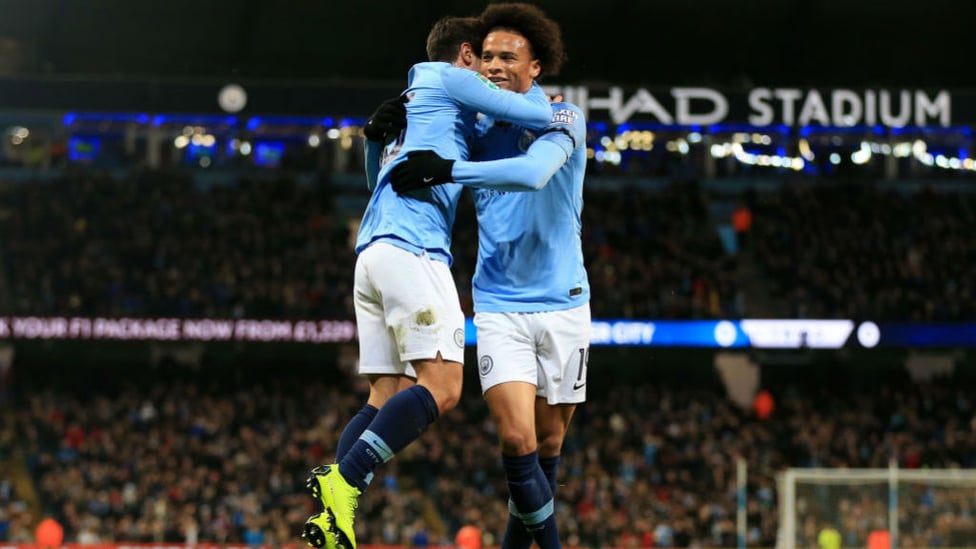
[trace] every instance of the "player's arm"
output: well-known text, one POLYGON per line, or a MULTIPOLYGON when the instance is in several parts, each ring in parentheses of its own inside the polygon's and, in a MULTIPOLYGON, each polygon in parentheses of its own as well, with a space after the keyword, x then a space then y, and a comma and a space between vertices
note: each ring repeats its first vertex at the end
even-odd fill
POLYGON ((551 123, 540 137, 534 141, 525 154, 510 158, 483 162, 445 160, 432 151, 418 151, 411 153, 406 161, 395 167, 391 174, 392 185, 397 192, 406 192, 414 189, 452 181, 468 186, 508 191, 534 191, 544 187, 560 167, 568 161, 577 147, 585 147, 586 127, 582 113, 577 107, 567 104, 554 104, 551 123))
POLYGON ((365 155, 365 169, 367 177, 367 188, 372 191, 376 187, 386 141, 399 134, 407 125, 405 104, 408 98, 402 95, 395 98, 389 99, 380 104, 367 121, 363 127, 365 155))
POLYGON ((455 67, 447 67, 442 72, 442 82, 447 93, 464 107, 490 116, 497 119, 515 123, 536 130, 541 130, 547 126, 553 113, 547 96, 536 84, 525 94, 504 90, 477 72, 455 67))
POLYGON ((371 191, 375 189, 377 185, 380 168, 380 163, 383 147, 381 142, 364 139, 365 157, 365 168, 367 179, 367 188, 371 191))
POLYGON ((487 188, 504 191, 534 191, 542 189, 571 156, 575 145, 571 138, 565 134, 547 133, 535 141, 529 148, 525 154, 510 158, 483 162, 459 161, 455 162, 452 168, 452 177, 454 182, 467 186, 478 188, 487 188))

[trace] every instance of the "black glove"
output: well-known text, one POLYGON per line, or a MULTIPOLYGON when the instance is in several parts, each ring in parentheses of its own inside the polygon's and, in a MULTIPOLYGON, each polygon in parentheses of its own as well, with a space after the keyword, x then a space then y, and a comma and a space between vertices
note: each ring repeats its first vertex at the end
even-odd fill
POLYGON ((394 166, 390 173, 391 185, 399 195, 416 189, 424 188, 453 181, 452 170, 455 161, 442 158, 433 151, 429 150, 408 152, 407 159, 394 166))
POLYGON ((404 95, 384 101, 369 118, 363 128, 363 133, 368 140, 382 142, 387 138, 396 135, 407 126, 405 100, 404 95))

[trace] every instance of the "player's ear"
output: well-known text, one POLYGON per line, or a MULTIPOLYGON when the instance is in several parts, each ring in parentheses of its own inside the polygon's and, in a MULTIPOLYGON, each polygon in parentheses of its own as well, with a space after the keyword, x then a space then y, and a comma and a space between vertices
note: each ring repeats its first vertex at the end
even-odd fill
POLYGON ((541 73, 541 66, 538 59, 533 59, 530 64, 530 68, 529 71, 532 79, 537 79, 541 73))
POLYGON ((471 44, 467 42, 461 43, 460 51, 460 55, 462 63, 467 67, 472 66, 478 59, 471 44))

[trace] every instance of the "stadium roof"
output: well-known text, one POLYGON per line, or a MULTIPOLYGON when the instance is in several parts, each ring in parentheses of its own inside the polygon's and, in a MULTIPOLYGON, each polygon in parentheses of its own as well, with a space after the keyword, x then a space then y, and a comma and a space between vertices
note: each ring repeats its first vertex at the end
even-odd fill
MULTIPOLYGON (((867 0, 855 3, 832 0, 609 0, 546 0, 538 2, 564 29, 570 60, 560 81, 578 83, 609 82, 640 85, 926 86, 976 88, 968 38, 976 13, 976 2, 953 0, 867 0)), ((365 5, 354 1, 259 2, 255 0, 174 0, 166 2, 133 2, 129 0, 93 0, 84 2, 0 0, 0 73, 196 76, 223 78, 402 80, 411 63, 424 59, 424 38, 431 23, 443 14, 464 15, 479 11, 485 2, 433 0, 424 3, 380 0, 365 5)))

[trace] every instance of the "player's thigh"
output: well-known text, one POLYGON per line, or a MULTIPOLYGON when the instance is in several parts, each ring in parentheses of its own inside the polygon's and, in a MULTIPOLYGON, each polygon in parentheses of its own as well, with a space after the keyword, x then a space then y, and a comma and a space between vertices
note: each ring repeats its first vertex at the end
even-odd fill
POLYGON ((538 373, 535 344, 527 330, 526 322, 523 315, 508 313, 476 313, 474 321, 477 331, 478 371, 483 394, 496 385, 511 382, 521 382, 538 386, 538 373))
POLYGON ((583 403, 586 398, 586 384, 591 333, 591 322, 589 304, 571 309, 541 313, 532 316, 533 330, 538 345, 537 362, 539 370, 539 396, 545 398, 549 405, 583 403))
POLYGON ((415 378, 416 374, 411 364, 400 359, 396 340, 393 332, 387 325, 381 292, 374 284, 370 272, 370 246, 357 259, 354 278, 354 303, 359 343, 359 374, 374 376, 397 376, 404 375, 415 378))
POLYGON ((361 256, 368 254, 367 269, 371 284, 377 290, 386 325, 392 333, 399 359, 404 362, 436 359, 439 354, 446 361, 463 363, 464 341, 464 319, 453 278, 446 263, 432 259, 425 254, 419 256, 391 245, 379 243, 371 246, 362 252, 361 256))

